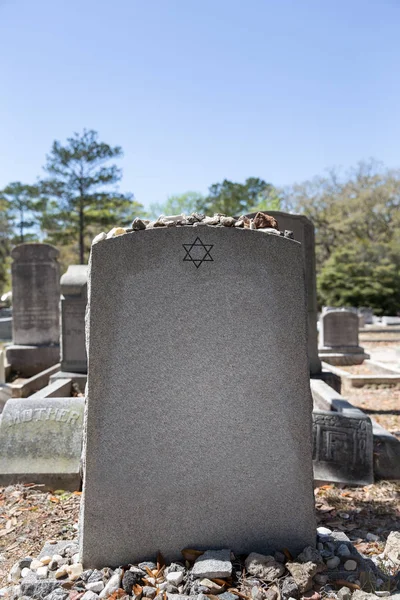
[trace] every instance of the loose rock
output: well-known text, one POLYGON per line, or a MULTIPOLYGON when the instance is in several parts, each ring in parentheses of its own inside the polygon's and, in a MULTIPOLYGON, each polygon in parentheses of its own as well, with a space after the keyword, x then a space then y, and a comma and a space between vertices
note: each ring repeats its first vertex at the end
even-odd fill
POLYGON ((357 568, 357 562, 353 560, 347 560, 344 564, 344 569, 347 571, 355 571, 357 568))
POLYGON ((255 553, 251 553, 246 559, 245 564, 247 572, 251 574, 267 581, 273 581, 285 573, 285 568, 282 564, 276 561, 273 556, 255 553))
POLYGON ((262 212, 258 212, 255 216, 253 220, 254 227, 255 229, 266 228, 271 228, 278 229, 278 223, 277 221, 274 217, 262 212))
POLYGON ((193 567, 192 572, 193 576, 197 578, 222 578, 229 577, 232 572, 232 564, 230 560, 230 549, 224 549, 219 551, 211 550, 207 551, 202 555, 197 558, 193 567))
POLYGON ((318 565, 312 562, 300 563, 293 562, 289 562, 285 564, 288 571, 289 571, 298 587, 300 593, 306 592, 312 588, 312 583, 313 576, 317 573, 318 569, 318 565))

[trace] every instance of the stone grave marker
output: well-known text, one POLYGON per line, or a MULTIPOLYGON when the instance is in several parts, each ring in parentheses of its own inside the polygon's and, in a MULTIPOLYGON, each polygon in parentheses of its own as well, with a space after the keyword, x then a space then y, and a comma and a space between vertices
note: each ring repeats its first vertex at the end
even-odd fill
POLYGON ((85 342, 85 314, 87 299, 87 265, 71 265, 61 279, 61 364, 62 371, 66 372, 87 373, 87 364, 85 342))
MULTIPOLYGON (((310 375, 316 375, 321 372, 321 363, 318 353, 318 334, 317 330, 318 312, 316 284, 315 234, 313 222, 303 215, 292 214, 279 211, 268 211, 269 215, 275 217, 278 223, 280 230, 288 230, 293 231, 294 239, 300 242, 304 261, 308 326, 308 350, 310 365, 310 375)), ((254 217, 257 213, 251 213, 246 216, 254 217)))
POLYGON ((320 342, 319 355, 322 360, 334 365, 340 365, 361 364, 369 355, 365 354, 363 348, 359 346, 358 336, 359 324, 359 318, 356 311, 344 309, 332 309, 322 313, 320 321, 320 342))
POLYGON ((88 349, 88 385, 83 503, 81 518, 81 557, 86 568, 121 564, 152 556, 158 548, 167 559, 178 557, 182 547, 227 548, 244 553, 254 551, 265 553, 286 547, 294 554, 315 542, 311 433, 312 398, 310 394, 303 257, 301 245, 294 240, 253 230, 202 226, 156 229, 135 232, 100 242, 92 247, 89 271, 87 331, 88 349))
POLYGON ((9 399, 4 408, 0 422, 0 485, 4 486, 20 482, 32 482, 44 484, 53 489, 67 489, 78 490, 81 482, 80 469, 84 399, 76 396, 76 398, 53 398, 43 399, 27 398, 9 399))
POLYGON ((315 480, 345 483, 351 485, 368 485, 374 482, 373 465, 373 436, 371 420, 368 416, 356 409, 352 415, 349 411, 345 414, 329 411, 313 410, 313 453, 314 475, 315 480))
POLYGON ((16 246, 12 251, 13 331, 13 345, 7 348, 7 357, 13 371, 19 372, 22 377, 29 377, 59 362, 59 340, 60 336, 59 315, 60 292, 59 267, 57 260, 59 253, 57 249, 49 244, 37 243, 27 243, 16 246))

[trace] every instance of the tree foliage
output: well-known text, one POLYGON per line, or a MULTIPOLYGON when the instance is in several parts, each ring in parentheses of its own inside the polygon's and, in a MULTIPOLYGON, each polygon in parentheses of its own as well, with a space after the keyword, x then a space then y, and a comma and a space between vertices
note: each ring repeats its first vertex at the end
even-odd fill
POLYGON ((173 195, 169 196, 164 204, 160 203, 157 203, 150 205, 150 214, 151 218, 156 219, 161 215, 170 216, 180 214, 190 214, 201 210, 204 202, 204 196, 197 192, 189 191, 179 195, 173 195))
POLYGON ((400 242, 400 170, 383 169, 378 162, 371 160, 359 164, 356 168, 342 176, 339 171, 330 171, 326 177, 319 177, 301 184, 297 184, 285 190, 284 197, 286 202, 294 212, 305 214, 314 222, 316 233, 316 252, 318 275, 319 303, 337 306, 370 306, 378 314, 396 313, 400 308, 399 294, 400 242))
POLYGON ((279 206, 278 196, 274 187, 260 178, 250 177, 243 184, 229 181, 225 179, 223 182, 211 185, 209 189, 209 193, 201 207, 202 211, 208 214, 221 213, 232 216, 241 214, 259 209, 263 210, 268 208, 272 209, 271 203, 279 206))
POLYGON ((151 215, 154 219, 161 214, 168 215, 197 212, 212 215, 217 212, 231 216, 259 210, 279 210, 281 200, 277 190, 270 184, 259 178, 250 177, 243 184, 227 180, 211 185, 207 197, 197 192, 187 192, 181 195, 170 196, 164 204, 152 204, 151 209, 151 215))
POLYGON ((132 195, 119 193, 116 187, 122 176, 122 171, 114 164, 109 164, 110 160, 120 158, 123 152, 119 146, 112 147, 98 140, 98 133, 92 130, 84 130, 82 134, 75 133, 64 146, 59 141, 54 142, 45 167, 48 177, 41 182, 41 225, 51 243, 64 245, 73 243, 77 244, 80 264, 84 263, 90 242, 88 238, 89 227, 108 228, 115 225, 129 225, 133 218, 137 215, 141 205, 134 201, 132 195))
POLYGON ((10 224, 14 231, 14 236, 13 243, 17 244, 37 239, 37 231, 31 231, 37 224, 37 220, 35 215, 36 205, 39 194, 38 186, 23 184, 20 181, 11 183, 0 192, 0 196, 3 201, 4 209, 10 224))

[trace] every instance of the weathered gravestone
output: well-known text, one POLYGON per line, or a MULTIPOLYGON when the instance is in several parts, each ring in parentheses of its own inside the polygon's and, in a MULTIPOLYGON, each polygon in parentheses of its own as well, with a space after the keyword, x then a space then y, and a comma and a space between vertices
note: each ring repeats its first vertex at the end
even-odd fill
POLYGON ((117 565, 152 556, 158 548, 168 560, 178 556, 182 547, 227 548, 240 552, 266 552, 285 547, 295 554, 308 545, 315 545, 311 434, 311 401, 307 352, 303 257, 300 243, 289 239, 252 230, 203 226, 142 230, 98 243, 92 249, 89 272, 87 331, 88 355, 88 385, 84 489, 81 519, 81 554, 85 566, 117 565))
POLYGON ((22 377, 30 377, 57 363, 59 359, 59 339, 60 335, 59 316, 60 290, 58 257, 59 253, 57 249, 49 244, 35 243, 27 243, 16 246, 12 251, 13 327, 13 345, 7 348, 7 357, 13 371, 19 372, 22 377))
POLYGON ((344 414, 329 411, 313 410, 313 453, 314 479, 321 481, 339 482, 356 485, 367 485, 373 483, 374 479, 373 468, 373 439, 372 426, 370 418, 358 410, 344 414))
MULTIPOLYGON (((279 211, 268 211, 269 215, 275 217, 278 223, 280 230, 288 230, 293 231, 294 239, 300 242, 302 250, 304 262, 308 326, 308 351, 311 375, 318 375, 321 371, 321 363, 318 353, 318 334, 317 330, 318 312, 316 285, 315 233, 313 224, 308 218, 303 215, 292 214, 279 211)), ((254 217, 256 213, 249 213, 248 217, 254 217)))
POLYGON ((43 484, 53 489, 80 489, 80 465, 84 398, 55 398, 43 399, 27 398, 25 399, 9 399, 4 408, 0 422, 0 485, 7 485, 19 482, 33 482, 43 484))
POLYGON ((319 355, 321 359, 330 364, 337 365, 343 365, 360 364, 369 357, 359 345, 358 337, 359 319, 357 312, 355 311, 343 309, 332 309, 322 313, 320 321, 320 342, 319 355))
POLYGON ((85 314, 87 299, 87 265, 71 265, 61 279, 61 364, 62 371, 66 372, 87 373, 87 364, 85 342, 85 314))

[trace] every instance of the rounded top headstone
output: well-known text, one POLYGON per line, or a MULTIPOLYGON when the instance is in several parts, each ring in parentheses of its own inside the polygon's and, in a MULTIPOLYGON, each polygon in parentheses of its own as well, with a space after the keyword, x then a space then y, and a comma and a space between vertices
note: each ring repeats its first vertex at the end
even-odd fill
POLYGON ((55 247, 49 244, 45 243, 30 242, 17 245, 11 252, 11 255, 14 260, 25 262, 43 262, 57 260, 60 251, 55 247))

